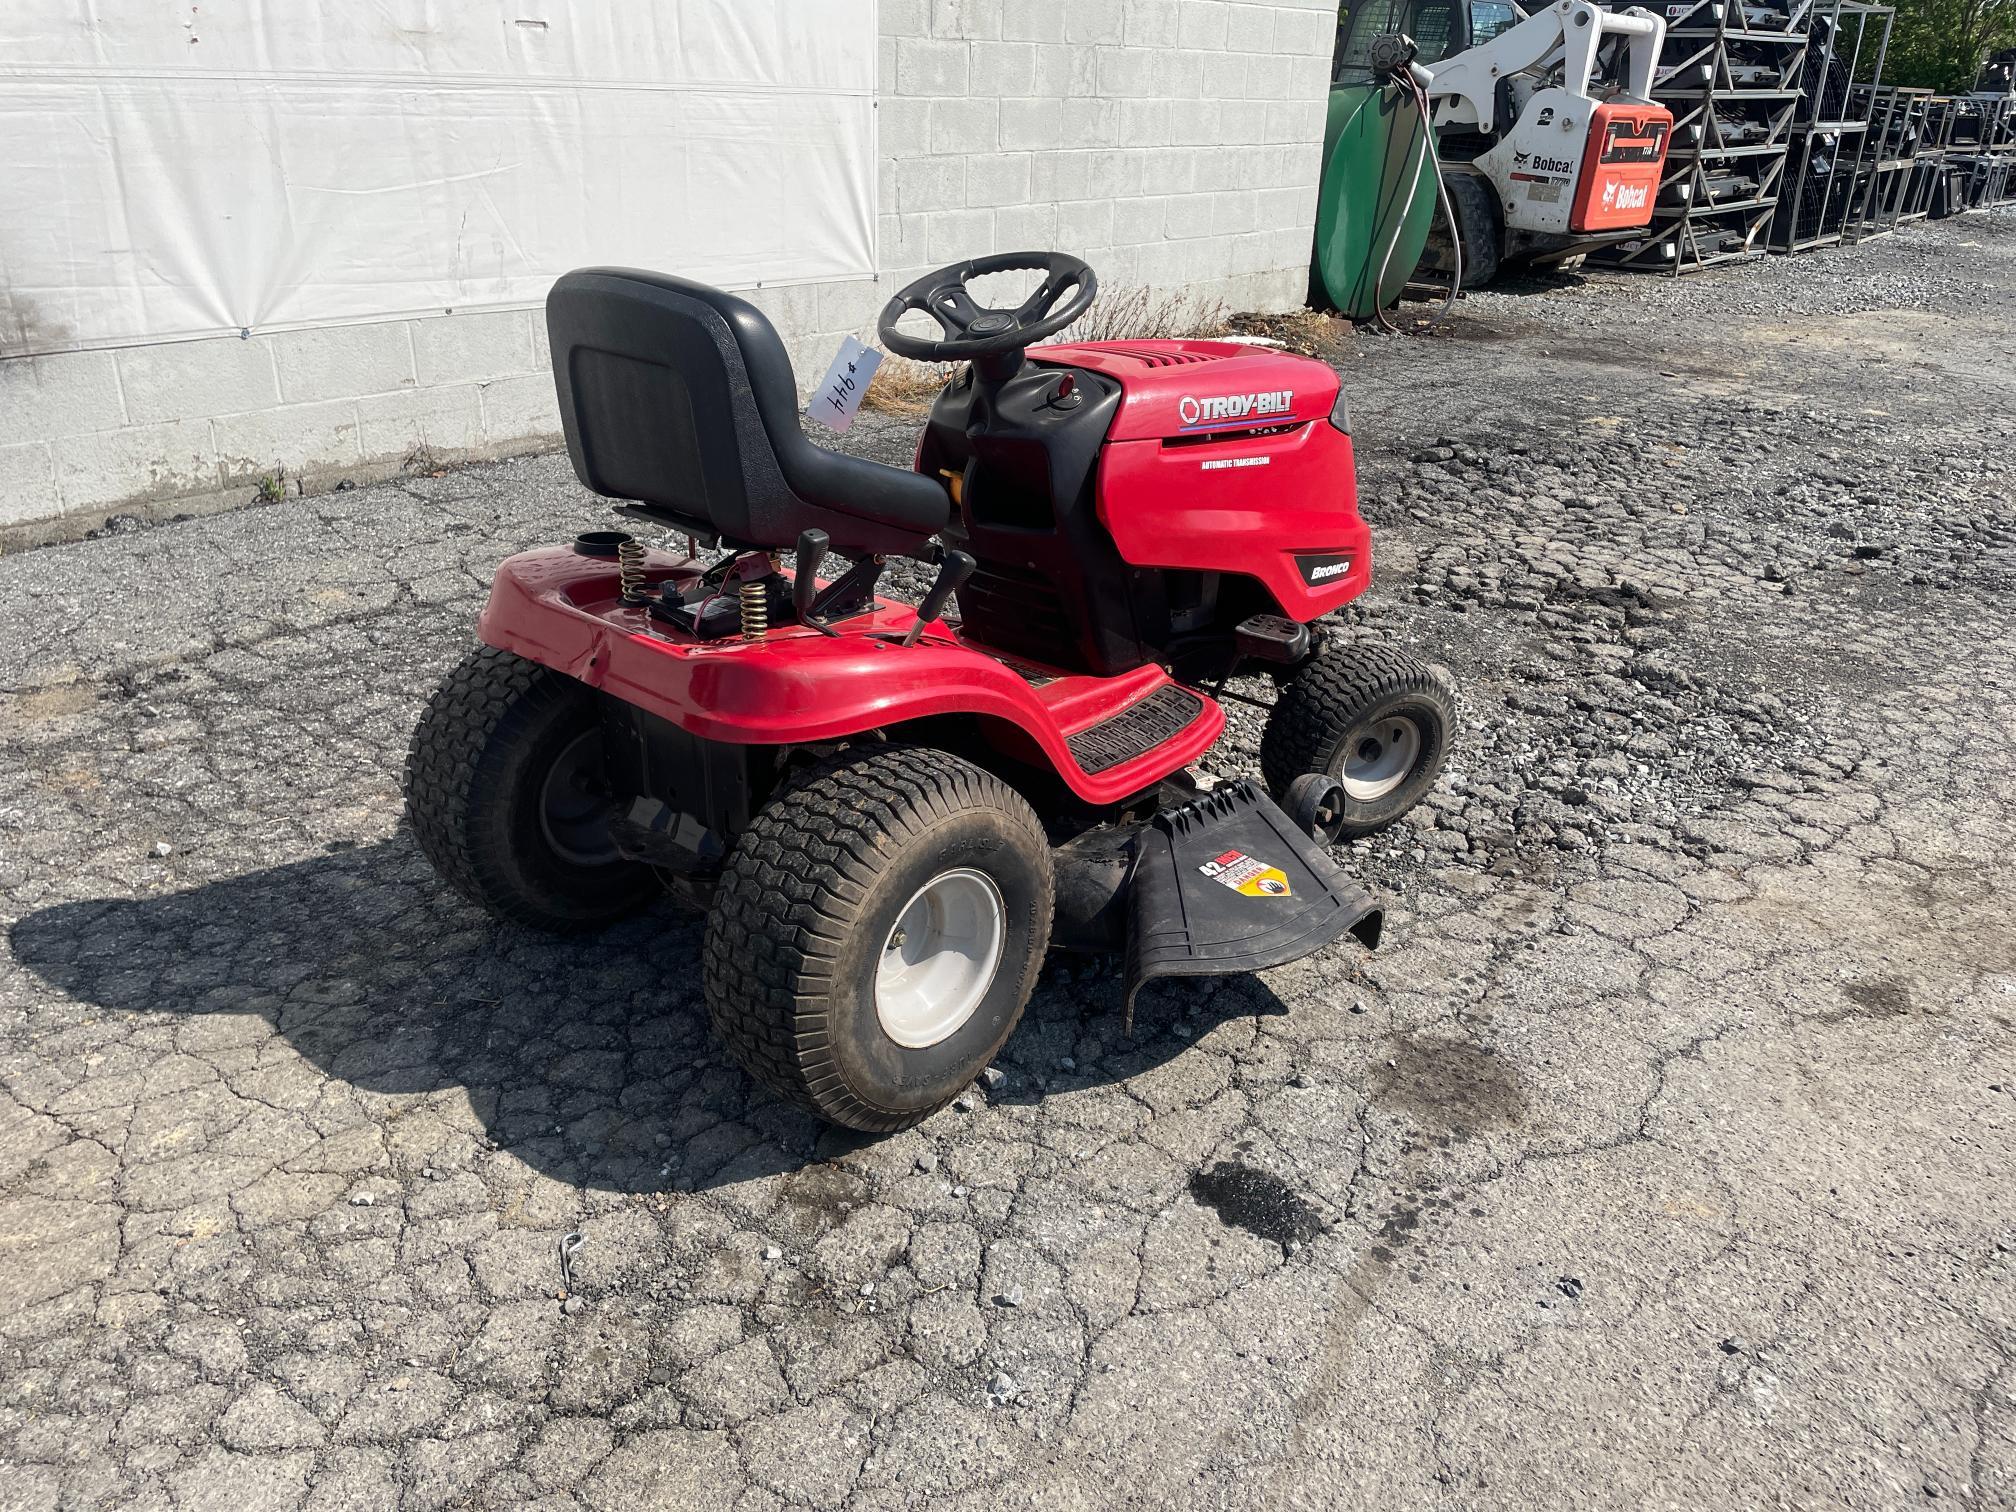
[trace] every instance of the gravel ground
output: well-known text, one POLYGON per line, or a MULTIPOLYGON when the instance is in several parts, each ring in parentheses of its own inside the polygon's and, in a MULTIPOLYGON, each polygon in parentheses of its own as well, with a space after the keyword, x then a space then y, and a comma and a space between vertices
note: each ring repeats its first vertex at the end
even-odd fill
MULTIPOLYGON (((1394 909, 1378 954, 1342 947, 1262 977, 1159 988, 1125 1038, 1112 969, 1054 960, 992 1086, 907 1135, 842 1139, 763 1098, 709 1044, 696 998, 697 925, 671 910, 571 945, 492 926, 437 886, 401 827, 395 775, 421 699, 459 652, 495 559, 599 518, 553 457, 307 500, 0 558, 0 1506, 218 1507, 1338 1506, 2016 1506, 2016 933, 2006 858, 2015 839, 2016 223, 1972 218, 1835 253, 1672 282, 1575 275, 1471 298, 1433 339, 1340 338, 1380 575, 1347 632, 1420 646, 1461 681, 1466 724, 1446 781, 1413 822, 1348 854, 1394 909)), ((875 419, 854 444, 906 460, 913 425, 875 419)), ((1219 769, 1252 768, 1258 724, 1239 706, 1219 769)))

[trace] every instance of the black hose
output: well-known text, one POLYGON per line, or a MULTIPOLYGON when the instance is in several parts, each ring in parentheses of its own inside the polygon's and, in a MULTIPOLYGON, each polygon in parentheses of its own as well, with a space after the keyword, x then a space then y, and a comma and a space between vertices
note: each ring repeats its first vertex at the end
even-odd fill
POLYGON ((1382 330, 1399 335, 1403 329, 1389 319, 1380 297, 1392 257, 1418 193, 1420 172, 1424 159, 1432 169, 1439 203, 1450 231, 1454 268, 1449 291, 1440 309, 1429 319, 1428 328, 1435 329, 1452 309, 1461 288, 1463 269, 1461 236, 1444 181, 1436 148, 1432 108, 1424 88, 1409 70, 1392 75, 1394 81, 1409 92, 1419 108, 1422 134, 1421 155, 1417 155, 1411 169, 1408 199, 1397 220, 1374 282, 1375 320, 1382 330))

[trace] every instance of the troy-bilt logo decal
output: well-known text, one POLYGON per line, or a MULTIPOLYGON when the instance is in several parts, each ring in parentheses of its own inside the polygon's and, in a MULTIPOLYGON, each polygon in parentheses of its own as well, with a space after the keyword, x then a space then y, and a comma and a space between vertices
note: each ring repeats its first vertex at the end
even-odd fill
POLYGON ((1292 389, 1244 394, 1202 397, 1184 395, 1178 402, 1179 417, 1184 429, 1196 429, 1246 420, 1252 418, 1287 414, 1291 411, 1294 395, 1292 389))

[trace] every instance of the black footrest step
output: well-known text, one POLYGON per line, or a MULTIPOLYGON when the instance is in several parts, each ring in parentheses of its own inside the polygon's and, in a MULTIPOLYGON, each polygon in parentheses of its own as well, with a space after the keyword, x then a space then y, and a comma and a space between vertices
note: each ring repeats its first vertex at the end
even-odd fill
POLYGON ((1237 625, 1234 632, 1237 653, 1241 658, 1291 664, 1301 661, 1307 654, 1311 643, 1309 626, 1278 615, 1259 614, 1251 616, 1237 625))
POLYGON ((1203 709, 1201 697, 1171 682, 1110 718, 1068 737, 1067 745, 1075 761, 1088 775, 1102 772, 1148 752, 1188 727, 1203 709))

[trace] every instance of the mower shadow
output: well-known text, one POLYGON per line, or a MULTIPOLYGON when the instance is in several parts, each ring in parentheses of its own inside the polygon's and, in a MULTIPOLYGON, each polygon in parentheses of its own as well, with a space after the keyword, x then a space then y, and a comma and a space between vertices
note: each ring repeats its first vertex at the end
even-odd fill
MULTIPOLYGON (((319 1071, 368 1095, 411 1098, 462 1087, 489 1141, 556 1181, 619 1192, 695 1191, 788 1173, 874 1141, 828 1128, 759 1089, 712 1043, 699 985, 700 919, 667 903, 594 936, 562 940, 495 924, 445 889, 403 831, 392 839, 156 897, 63 903, 23 917, 9 932, 13 959, 54 990, 114 1014, 206 1016, 257 1013, 319 1071)), ((1036 1103, 1048 1094, 1125 1080, 1176 1056, 1221 1019, 1287 1010, 1254 978, 1161 984, 1144 998, 1134 1037, 1121 1034, 1121 981, 1114 963, 1052 956, 1022 1024, 999 1060, 1008 1078, 991 1096, 996 1103, 1036 1103)))

